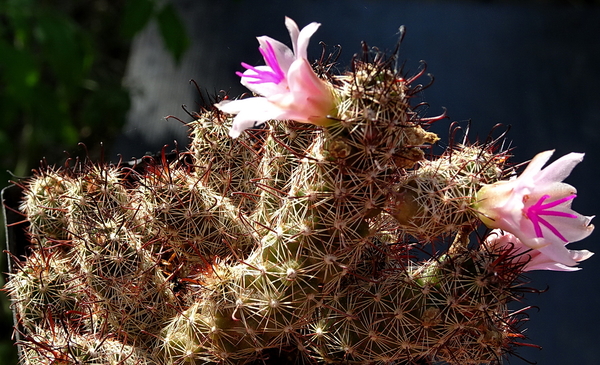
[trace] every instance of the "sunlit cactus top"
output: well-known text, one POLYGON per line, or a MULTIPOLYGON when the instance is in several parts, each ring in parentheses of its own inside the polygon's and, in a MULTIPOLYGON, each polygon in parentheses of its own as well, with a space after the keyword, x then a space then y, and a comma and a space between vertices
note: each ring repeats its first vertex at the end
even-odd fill
POLYGON ((417 81, 424 69, 410 75, 394 68, 396 55, 388 57, 364 47, 362 57, 354 57, 347 72, 333 75, 325 59, 310 65, 305 47, 320 24, 312 23, 301 30, 286 17, 293 48, 266 36, 258 38, 266 66, 243 65, 242 82, 257 96, 235 100, 221 100, 200 110, 189 124, 191 141, 188 152, 163 153, 128 165, 80 161, 57 168, 42 166, 32 177, 17 182, 23 193, 20 210, 27 222, 28 257, 11 257, 17 265, 7 285, 16 315, 22 364, 462 364, 500 364, 525 344, 522 309, 510 310, 508 304, 523 299, 526 270, 574 271, 592 252, 567 250, 566 244, 585 238, 592 232, 591 218, 570 210, 576 189, 562 182, 584 155, 570 154, 541 169, 553 152, 541 152, 517 178, 498 139, 484 144, 448 141, 446 150, 437 153, 439 137, 428 128, 446 116, 426 117, 412 98, 423 88, 417 81))

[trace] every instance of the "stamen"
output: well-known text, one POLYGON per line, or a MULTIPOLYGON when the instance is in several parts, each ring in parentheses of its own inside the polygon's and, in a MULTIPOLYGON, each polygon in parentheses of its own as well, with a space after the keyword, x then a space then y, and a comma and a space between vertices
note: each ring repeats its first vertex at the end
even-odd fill
POLYGON ((236 71, 237 76, 256 79, 248 82, 252 84, 271 83, 278 84, 285 79, 285 75, 278 62, 273 48, 269 42, 266 42, 267 50, 260 48, 258 48, 270 70, 260 70, 255 67, 245 63, 240 63, 243 67, 256 73, 251 75, 246 75, 236 71))
POLYGON ((558 231, 559 230, 546 220, 539 216, 553 216, 569 218, 577 218, 577 215, 572 214, 560 211, 547 210, 549 209, 571 200, 575 198, 577 194, 573 194, 566 197, 547 204, 543 204, 551 195, 543 195, 536 203, 525 210, 525 214, 531 221, 534 226, 534 229, 537 237, 543 237, 543 234, 541 226, 542 225, 549 229, 552 233, 565 242, 569 241, 558 231))

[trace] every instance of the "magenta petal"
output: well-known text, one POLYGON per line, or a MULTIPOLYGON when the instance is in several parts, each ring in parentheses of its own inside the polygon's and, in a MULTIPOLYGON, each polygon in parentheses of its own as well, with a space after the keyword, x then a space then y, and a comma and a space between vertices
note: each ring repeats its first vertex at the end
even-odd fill
POLYGON ((239 72, 236 72, 237 75, 244 78, 252 79, 247 83, 253 84, 272 83, 277 84, 281 82, 284 77, 276 72, 271 70, 261 70, 255 67, 242 62, 241 65, 247 69, 253 71, 253 73, 247 73, 243 74, 239 72))
POLYGON ((540 217, 541 215, 568 218, 577 218, 577 215, 572 214, 565 212, 547 210, 575 198, 575 194, 571 195, 547 204, 542 204, 551 196, 546 194, 541 197, 535 204, 525 209, 525 214, 531 221, 534 226, 534 229, 537 237, 544 237, 540 224, 540 223, 550 230, 553 234, 565 242, 569 242, 561 233, 558 229, 546 220, 540 217))
POLYGON ((271 44, 267 42, 267 50, 263 50, 262 48, 259 48, 260 53, 262 54, 268 66, 270 66, 273 71, 273 75, 275 80, 274 83, 279 83, 285 78, 285 74, 282 70, 279 64, 272 46, 271 44))

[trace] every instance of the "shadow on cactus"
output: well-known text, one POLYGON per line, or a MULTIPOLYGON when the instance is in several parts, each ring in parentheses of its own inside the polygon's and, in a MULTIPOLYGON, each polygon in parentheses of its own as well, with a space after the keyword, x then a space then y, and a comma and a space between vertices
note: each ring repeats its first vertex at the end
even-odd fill
POLYGON ((312 67, 305 56, 307 43, 319 25, 313 22, 301 30, 287 17, 293 49, 266 36, 258 38, 266 66, 243 65, 242 82, 255 93, 254 97, 222 101, 195 114, 190 126, 192 141, 188 151, 139 160, 136 164, 72 162, 61 168, 41 167, 34 176, 18 183, 24 192, 20 210, 28 222, 29 249, 27 258, 12 258, 18 265, 5 289, 10 293, 18 320, 22 364, 247 364, 251 363, 430 364, 500 364, 523 344, 521 325, 525 310, 509 311, 508 303, 522 300, 525 271, 538 269, 571 270, 592 253, 566 250, 565 245, 591 234, 590 219, 569 209, 575 189, 562 182, 583 155, 570 154, 541 170, 550 153, 537 157, 517 179, 498 140, 452 145, 438 157, 427 151, 440 139, 427 129, 430 124, 445 117, 424 118, 411 100, 423 87, 416 82, 423 71, 410 78, 395 68, 395 56, 387 58, 364 47, 363 55, 353 59, 350 71, 334 76, 325 60, 312 67))

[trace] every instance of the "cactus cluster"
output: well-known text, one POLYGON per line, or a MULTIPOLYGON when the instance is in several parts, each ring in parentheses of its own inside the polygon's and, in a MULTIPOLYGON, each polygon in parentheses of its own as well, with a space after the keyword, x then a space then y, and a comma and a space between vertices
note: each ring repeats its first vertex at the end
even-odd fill
POLYGON ((28 235, 31 245, 28 257, 20 260, 7 285, 18 320, 22 364, 249 364, 253 363, 428 364, 498 364, 520 344, 519 315, 508 310, 508 303, 518 298, 524 262, 512 260, 509 248, 481 246, 476 232, 480 222, 472 207, 478 189, 503 177, 506 155, 491 144, 453 145, 438 157, 425 151, 440 138, 426 128, 432 122, 413 110, 411 97, 421 88, 392 67, 393 62, 379 57, 354 59, 351 70, 339 76, 323 75, 339 100, 337 120, 326 127, 276 119, 261 129, 248 130, 235 140, 227 136, 233 118, 212 107, 201 111, 189 126, 192 141, 187 152, 144 159, 135 167, 83 161, 61 168, 42 167, 32 177, 19 182, 24 194, 21 210, 29 222, 28 235))

